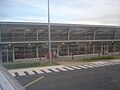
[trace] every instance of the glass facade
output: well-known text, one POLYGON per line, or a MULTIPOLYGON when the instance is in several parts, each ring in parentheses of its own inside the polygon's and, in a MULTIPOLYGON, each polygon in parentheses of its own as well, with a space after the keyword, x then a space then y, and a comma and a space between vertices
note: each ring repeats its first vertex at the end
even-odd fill
POLYGON ((19 46, 15 46, 14 48, 16 49, 14 49, 15 53, 15 59, 19 59, 32 58, 36 58, 36 46, 28 44, 28 45, 21 46, 23 45, 19 46))
MULTIPOLYGON (((101 26, 85 25, 57 24, 52 24, 51 26, 51 30, 52 50, 53 56, 57 58, 59 56, 68 56, 73 54, 76 55, 87 54, 91 54, 100 53, 105 54, 109 52, 119 52, 120 50, 120 27, 118 26, 101 26)), ((1 54, 3 62, 13 61, 17 60, 35 58, 41 58, 46 56, 46 53, 48 53, 48 33, 47 24, 35 23, 0 23, 0 40, 1 54)))
POLYGON ((10 45, 6 46, 6 45, 2 46, 1 47, 2 60, 4 62, 9 62, 7 61, 12 62, 13 60, 13 47, 10 45))

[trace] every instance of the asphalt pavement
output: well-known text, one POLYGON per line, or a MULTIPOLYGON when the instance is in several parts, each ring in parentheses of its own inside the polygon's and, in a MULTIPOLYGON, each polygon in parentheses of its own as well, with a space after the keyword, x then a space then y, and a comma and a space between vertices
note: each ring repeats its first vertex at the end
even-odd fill
POLYGON ((55 73, 57 72, 51 73, 41 74, 35 75, 31 75, 19 77, 16 77, 17 80, 24 86, 28 85, 27 86, 26 89, 29 90, 120 90, 120 65, 114 65, 110 66, 100 67, 84 69, 70 71, 64 72, 55 73))

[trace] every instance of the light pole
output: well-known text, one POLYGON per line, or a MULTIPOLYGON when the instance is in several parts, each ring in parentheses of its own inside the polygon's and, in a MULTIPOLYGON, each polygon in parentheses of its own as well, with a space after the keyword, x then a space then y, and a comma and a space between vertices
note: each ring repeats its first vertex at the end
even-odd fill
POLYGON ((49 64, 51 64, 51 39, 50 26, 50 13, 49 4, 49 0, 48 1, 48 37, 49 41, 48 39, 49 46, 48 44, 49 50, 49 64))

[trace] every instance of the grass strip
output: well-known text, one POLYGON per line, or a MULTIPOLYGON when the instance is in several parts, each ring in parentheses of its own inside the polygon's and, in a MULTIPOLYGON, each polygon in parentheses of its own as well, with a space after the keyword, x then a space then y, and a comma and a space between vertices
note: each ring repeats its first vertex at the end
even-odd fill
POLYGON ((15 62, 5 63, 3 64, 5 68, 10 69, 14 69, 27 68, 35 67, 39 67, 50 66, 57 65, 59 64, 53 63, 49 64, 49 62, 48 61, 42 62, 41 63, 38 61, 21 61, 23 62, 18 61, 20 62, 15 62))

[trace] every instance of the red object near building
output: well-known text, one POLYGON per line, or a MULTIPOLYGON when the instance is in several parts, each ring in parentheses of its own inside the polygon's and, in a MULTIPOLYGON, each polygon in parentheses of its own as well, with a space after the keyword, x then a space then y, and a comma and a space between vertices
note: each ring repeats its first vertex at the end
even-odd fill
MULTIPOLYGON (((45 55, 46 59, 49 59, 50 57, 50 55, 48 51, 45 55)), ((53 54, 51 52, 51 58, 53 58, 53 54)))

